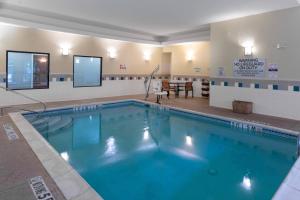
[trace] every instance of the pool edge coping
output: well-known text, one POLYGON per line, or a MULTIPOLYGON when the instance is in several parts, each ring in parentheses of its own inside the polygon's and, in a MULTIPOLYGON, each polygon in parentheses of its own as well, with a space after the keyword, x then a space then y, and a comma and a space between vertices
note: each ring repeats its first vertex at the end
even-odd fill
MULTIPOLYGON (((24 117, 23 114, 29 113, 31 112, 16 112, 14 113, 9 113, 9 115, 12 120, 18 128, 34 152, 38 157, 40 161, 51 177, 56 183, 58 187, 63 193, 67 200, 71 199, 78 200, 86 194, 94 196, 88 199, 103 200, 101 196, 88 184, 70 164, 61 158, 57 152, 41 135, 24 117), (62 181, 56 179, 60 179, 53 171, 49 170, 49 166, 38 156, 39 152, 34 149, 36 144, 32 143, 32 138, 25 134, 33 134, 30 136, 39 138, 41 143, 45 144, 44 148, 47 148, 49 152, 52 152, 52 156, 56 157, 56 161, 68 168, 70 168, 73 173, 73 178, 78 179, 78 181, 86 187, 87 187, 86 191, 80 193, 75 196, 70 198, 66 197, 65 193, 67 193, 59 183, 62 181), (17 124, 21 122, 25 123, 25 132, 23 127, 19 124, 17 124), (20 119, 18 123, 18 116, 20 119), (28 126, 26 129, 26 125, 28 126)), ((63 109, 71 109, 77 106, 102 105, 101 104, 119 103, 132 101, 150 105, 160 106, 178 111, 216 119, 231 122, 235 122, 252 125, 252 126, 264 128, 271 131, 275 131, 289 136, 300 137, 300 132, 281 128, 251 121, 249 121, 207 113, 166 105, 160 105, 155 103, 142 100, 138 99, 122 99, 124 100, 102 101, 90 103, 78 104, 65 106, 53 107, 46 111, 51 111, 63 109)), ((299 157, 289 171, 287 175, 275 193, 272 199, 279 200, 286 199, 290 199, 293 194, 296 196, 300 196, 300 181, 297 182, 296 177, 300 177, 300 159, 299 157)), ((70 174, 70 171, 65 171, 69 174, 70 174)))
MULTIPOLYGON (((296 178, 300 178, 300 158, 299 156, 293 165, 288 172, 288 173, 274 194, 272 198, 272 200, 284 200, 288 199, 290 200, 294 200, 293 196, 294 197, 300 196, 300 180, 296 178)), ((175 106, 162 105, 162 106, 176 110, 183 111, 183 112, 196 114, 201 116, 214 118, 227 121, 236 121, 234 122, 244 123, 276 131, 280 132, 283 134, 290 133, 286 135, 288 135, 298 137, 300 136, 300 132, 281 128, 259 123, 248 121, 233 118, 216 115, 187 109, 174 107, 175 106)), ((141 100, 132 100, 138 102, 151 104, 154 105, 158 105, 154 103, 141 100)))
POLYGON ((79 200, 86 197, 90 200, 104 200, 84 179, 72 166, 61 157, 58 153, 42 136, 23 116, 19 111, 14 113, 9 113, 9 116, 25 139, 47 172, 54 181, 63 194, 67 200, 79 200), (54 169, 59 165, 60 169, 54 169))

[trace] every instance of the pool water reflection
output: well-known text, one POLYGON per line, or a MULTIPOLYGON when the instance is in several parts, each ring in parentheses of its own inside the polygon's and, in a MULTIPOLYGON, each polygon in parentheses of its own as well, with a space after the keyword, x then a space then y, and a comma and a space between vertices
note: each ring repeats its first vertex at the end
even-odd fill
MULTIPOLYGON (((232 200, 239 199, 271 199, 273 195, 295 161, 296 139, 281 137, 264 133, 260 133, 233 128, 228 124, 213 120, 172 111, 162 111, 137 104, 130 103, 112 106, 92 111, 78 112, 56 112, 49 114, 45 114, 39 122, 31 122, 37 129, 60 154, 64 159, 70 163, 91 186, 106 200, 131 199, 129 200, 160 199, 164 200, 173 199, 228 199, 232 200)), ((34 119, 27 115, 28 120, 34 119)))

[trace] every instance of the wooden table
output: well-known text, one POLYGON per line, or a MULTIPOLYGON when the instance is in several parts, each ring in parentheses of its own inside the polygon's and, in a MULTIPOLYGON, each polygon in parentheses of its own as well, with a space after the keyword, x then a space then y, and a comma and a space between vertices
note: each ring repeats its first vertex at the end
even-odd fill
POLYGON ((187 81, 179 80, 173 80, 169 82, 170 86, 172 85, 175 89, 175 97, 179 97, 179 92, 181 91, 185 91, 180 89, 183 88, 185 88, 185 85, 187 81))

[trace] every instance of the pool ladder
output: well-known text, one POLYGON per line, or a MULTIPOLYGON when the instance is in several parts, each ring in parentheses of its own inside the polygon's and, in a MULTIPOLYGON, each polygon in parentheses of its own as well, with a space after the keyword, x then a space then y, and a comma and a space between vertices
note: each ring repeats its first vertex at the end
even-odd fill
POLYGON ((155 73, 158 72, 158 71, 160 67, 159 65, 158 65, 149 76, 145 77, 144 84, 146 92, 145 99, 146 101, 149 96, 149 92, 151 84, 153 78, 155 73), (148 85, 148 81, 149 79, 149 83, 148 85))

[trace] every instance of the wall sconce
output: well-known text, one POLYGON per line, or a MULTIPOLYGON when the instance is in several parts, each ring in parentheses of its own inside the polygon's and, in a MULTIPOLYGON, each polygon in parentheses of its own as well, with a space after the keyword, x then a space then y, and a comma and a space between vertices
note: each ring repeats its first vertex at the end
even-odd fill
POLYGON ((112 59, 115 59, 117 57, 116 50, 115 48, 109 48, 107 51, 108 57, 112 59))
POLYGON ((144 60, 146 61, 150 61, 151 53, 149 51, 145 51, 147 52, 144 52, 144 60))
POLYGON ((247 41, 242 44, 242 45, 244 48, 244 55, 247 56, 252 56, 253 54, 253 49, 254 49, 253 45, 254 47, 253 43, 255 42, 251 41, 247 41))
POLYGON ((189 51, 186 56, 186 58, 188 62, 192 62, 194 57, 194 55, 193 51, 189 51))
POLYGON ((70 51, 70 48, 66 46, 64 47, 62 47, 61 49, 61 53, 64 57, 65 56, 69 55, 70 51))
POLYGON ((252 56, 253 54, 253 46, 245 46, 247 47, 243 47, 245 48, 244 51, 245 56, 252 56))

